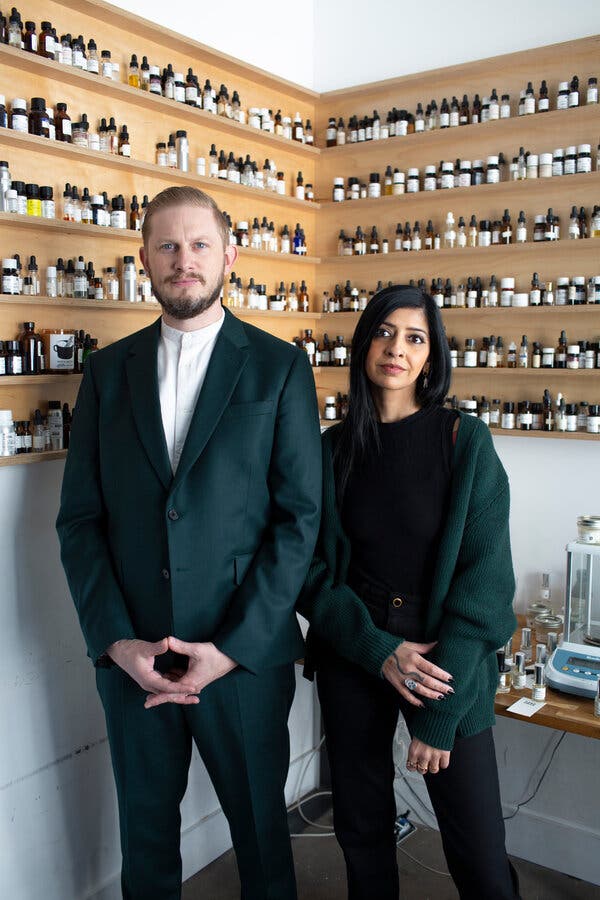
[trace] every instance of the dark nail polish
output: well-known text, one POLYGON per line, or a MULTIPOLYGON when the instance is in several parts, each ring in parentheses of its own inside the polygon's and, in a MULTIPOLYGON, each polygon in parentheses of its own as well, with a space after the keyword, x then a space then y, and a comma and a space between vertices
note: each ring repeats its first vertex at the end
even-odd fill
POLYGON ((448 688, 448 693, 450 694, 454 694, 455 692, 453 688, 451 687, 448 688))
POLYGON ((445 695, 443 694, 439 694, 437 698, 438 700, 442 700, 446 699, 445 695))

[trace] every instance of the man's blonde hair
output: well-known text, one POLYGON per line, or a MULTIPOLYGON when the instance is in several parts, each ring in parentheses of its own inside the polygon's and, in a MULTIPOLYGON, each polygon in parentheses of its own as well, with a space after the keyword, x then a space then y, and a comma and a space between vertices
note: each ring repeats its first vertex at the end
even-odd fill
POLYGON ((229 224, 213 199, 207 194, 199 189, 187 186, 171 186, 158 193, 150 202, 145 211, 142 226, 142 235, 145 247, 147 246, 149 238, 152 218, 155 213, 168 207, 191 206, 212 210, 217 228, 221 236, 224 248, 229 244, 229 224))

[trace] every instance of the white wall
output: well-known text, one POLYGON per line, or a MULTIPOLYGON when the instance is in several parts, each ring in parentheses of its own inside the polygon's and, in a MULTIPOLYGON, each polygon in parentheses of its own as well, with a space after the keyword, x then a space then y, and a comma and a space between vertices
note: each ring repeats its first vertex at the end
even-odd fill
MULTIPOLYGON (((423 71, 598 33, 600 29, 600 5, 592 0, 543 0, 507 0, 500 4, 475 0, 463 0, 458 4, 449 4, 443 0, 417 3, 406 0, 372 0, 366 5, 363 0, 317 0, 315 7, 315 67, 314 88, 322 92, 423 71)), ((571 74, 567 59, 565 77, 571 74)))

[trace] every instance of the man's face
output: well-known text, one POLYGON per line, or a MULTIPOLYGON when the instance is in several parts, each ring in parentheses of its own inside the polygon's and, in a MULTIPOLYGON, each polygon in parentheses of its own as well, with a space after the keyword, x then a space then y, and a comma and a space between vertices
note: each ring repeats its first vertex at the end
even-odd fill
POLYGON ((181 204, 159 210, 153 215, 147 245, 140 249, 140 258, 151 280, 154 294, 166 313, 174 319, 181 320, 193 318, 206 310, 218 299, 223 283, 224 275, 230 271, 237 254, 234 246, 224 246, 211 209, 181 204))

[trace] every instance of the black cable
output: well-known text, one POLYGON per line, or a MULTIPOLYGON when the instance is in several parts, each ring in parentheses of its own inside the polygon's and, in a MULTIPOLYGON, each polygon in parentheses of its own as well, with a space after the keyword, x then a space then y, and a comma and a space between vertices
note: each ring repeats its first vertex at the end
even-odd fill
POLYGON ((559 739, 553 749, 551 755, 533 792, 527 799, 517 804, 515 811, 510 815, 502 818, 505 822, 515 817, 521 808, 530 802, 537 794, 541 786, 559 747, 567 733, 563 731, 559 739))

